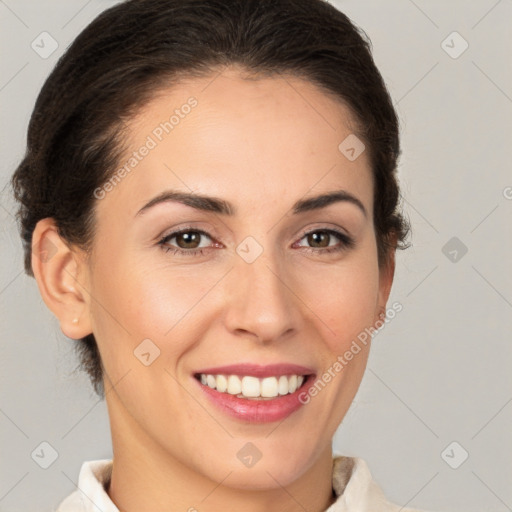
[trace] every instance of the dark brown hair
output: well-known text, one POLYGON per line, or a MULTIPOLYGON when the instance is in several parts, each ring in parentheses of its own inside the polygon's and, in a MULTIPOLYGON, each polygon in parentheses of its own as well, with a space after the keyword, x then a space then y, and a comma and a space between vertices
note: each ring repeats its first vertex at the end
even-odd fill
MULTIPOLYGON (((396 176, 397 160, 400 152, 398 119, 384 82, 372 58, 370 40, 346 16, 324 0, 129 0, 106 10, 84 29, 60 59, 39 93, 28 127, 27 150, 12 179, 14 194, 20 205, 18 216, 25 254, 25 272, 32 277, 31 258, 32 234, 38 220, 53 217, 63 240, 89 251, 94 234, 94 191, 114 173, 123 149, 123 127, 152 97, 158 89, 169 87, 183 77, 204 76, 228 65, 235 65, 255 76, 272 76, 284 73, 307 80, 350 107, 357 126, 357 135, 365 144, 370 157, 374 181, 374 221, 380 266, 386 262, 390 248, 405 248, 409 225, 399 210, 399 189, 396 176)), ((81 368, 88 373, 96 393, 104 398, 102 363, 94 335, 90 334, 76 343, 81 368)))

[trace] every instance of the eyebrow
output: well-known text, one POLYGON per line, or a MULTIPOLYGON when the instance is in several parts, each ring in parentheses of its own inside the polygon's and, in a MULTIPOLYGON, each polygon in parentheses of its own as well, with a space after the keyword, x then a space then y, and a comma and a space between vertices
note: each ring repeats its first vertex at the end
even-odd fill
MULTIPOLYGON (((136 216, 142 215, 144 212, 158 204, 172 202, 178 202, 199 210, 231 216, 236 215, 236 207, 227 201, 216 197, 171 190, 167 190, 152 199, 137 212, 136 216)), ((365 217, 368 217, 367 211, 361 201, 356 197, 350 193, 344 190, 337 190, 308 198, 299 200, 293 205, 292 210, 295 215, 309 211, 323 208, 337 202, 348 202, 355 205, 361 210, 365 217)))

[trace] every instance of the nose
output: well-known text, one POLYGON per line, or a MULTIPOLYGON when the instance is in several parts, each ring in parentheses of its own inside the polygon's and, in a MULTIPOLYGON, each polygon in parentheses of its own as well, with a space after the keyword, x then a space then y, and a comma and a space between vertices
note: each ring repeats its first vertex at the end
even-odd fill
POLYGON ((298 331, 301 318, 297 295, 295 295, 287 277, 287 272, 283 270, 284 265, 276 263, 275 258, 264 256, 265 252, 256 261, 249 263, 238 257, 234 268, 230 274, 230 282, 225 313, 225 323, 228 330, 238 337, 244 336, 263 344, 271 343, 292 335, 298 331))

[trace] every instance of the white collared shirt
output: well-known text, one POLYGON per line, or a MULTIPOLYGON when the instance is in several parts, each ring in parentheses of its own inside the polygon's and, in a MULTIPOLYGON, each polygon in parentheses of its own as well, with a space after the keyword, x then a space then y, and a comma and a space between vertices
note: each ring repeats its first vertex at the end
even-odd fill
MULTIPOLYGON (((381 489, 373 479, 366 463, 363 459, 355 457, 335 456, 333 460, 333 489, 338 499, 324 512, 420 512, 420 511, 395 505, 387 501, 381 489)), ((61 502, 55 512, 120 512, 107 494, 106 489, 110 480, 112 469, 112 459, 103 459, 84 462, 80 470, 77 489, 61 502)))

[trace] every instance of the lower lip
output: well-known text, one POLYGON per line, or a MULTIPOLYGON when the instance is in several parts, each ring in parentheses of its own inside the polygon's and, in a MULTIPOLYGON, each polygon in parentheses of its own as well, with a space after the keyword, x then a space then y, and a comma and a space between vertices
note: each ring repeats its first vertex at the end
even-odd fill
POLYGON ((238 398, 237 396, 215 390, 203 384, 195 378, 194 379, 201 389, 213 403, 225 413, 240 420, 244 420, 253 423, 268 423, 283 420, 299 409, 304 404, 299 400, 299 396, 306 391, 309 383, 313 380, 310 375, 302 386, 293 393, 271 399, 259 400, 238 398))

